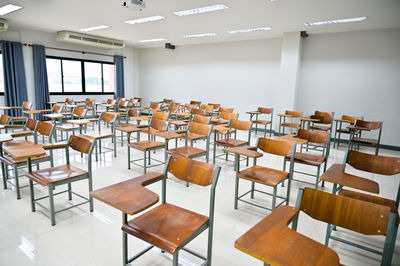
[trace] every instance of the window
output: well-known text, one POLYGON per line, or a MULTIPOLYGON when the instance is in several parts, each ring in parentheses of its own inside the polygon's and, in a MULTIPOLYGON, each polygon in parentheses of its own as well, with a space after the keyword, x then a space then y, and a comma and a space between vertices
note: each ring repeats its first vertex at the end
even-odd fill
MULTIPOLYGON (((1 57, 0 59, 0 94, 4 94, 4 80, 3 65, 3 61, 1 57)), ((1 56, 1 52, 0 55, 1 56)))
POLYGON ((46 58, 48 78, 49 88, 49 92, 52 94, 113 94, 115 89, 114 74, 114 64, 112 63, 77 59, 54 57, 50 56, 46 58))

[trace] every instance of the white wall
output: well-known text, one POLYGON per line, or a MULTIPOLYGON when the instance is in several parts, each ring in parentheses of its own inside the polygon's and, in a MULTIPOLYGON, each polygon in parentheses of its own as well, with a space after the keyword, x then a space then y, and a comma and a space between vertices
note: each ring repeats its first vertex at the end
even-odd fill
MULTIPOLYGON (((125 97, 132 97, 138 95, 137 83, 135 75, 137 75, 137 66, 136 49, 132 47, 126 47, 121 50, 109 50, 60 42, 56 42, 56 34, 22 29, 10 29, 5 32, 0 32, 0 40, 18 41, 19 42, 31 44, 39 44, 51 47, 63 48, 79 50, 91 52, 103 53, 113 55, 122 55, 127 57, 124 62, 125 88, 125 97)), ((32 52, 32 48, 23 46, 25 68, 27 84, 28 96, 29 101, 35 102, 34 76, 32 52)), ((113 57, 85 54, 47 49, 46 50, 46 55, 58 56, 75 58, 96 60, 109 62, 113 62, 113 57)), ((96 101, 112 98, 112 95, 70 95, 67 96, 77 100, 82 100, 88 97, 97 99, 96 101)), ((49 100, 65 100, 66 96, 51 95, 49 100)), ((4 96, 0 96, 0 105, 4 105, 4 96)))
POLYGON ((387 29, 385 30, 374 30, 340 33, 323 34, 311 35, 303 41, 303 45, 300 80, 296 105, 296 109, 301 110, 306 114, 311 114, 314 110, 335 111, 335 117, 339 117, 343 114, 354 115, 363 115, 366 120, 373 121, 384 121, 383 127, 382 144, 400 146, 400 140, 399 136, 400 124, 400 29, 387 29))
POLYGON ((283 39, 275 38, 275 39, 186 46, 179 46, 174 50, 168 50, 161 48, 139 49, 140 89, 140 93, 146 103, 153 100, 161 100, 166 97, 185 104, 191 100, 200 100, 205 103, 219 103, 226 107, 234 107, 234 112, 240 112, 239 118, 248 120, 249 116, 244 112, 255 110, 259 106, 279 108, 279 97, 284 97, 278 91, 279 81, 281 45, 283 39))

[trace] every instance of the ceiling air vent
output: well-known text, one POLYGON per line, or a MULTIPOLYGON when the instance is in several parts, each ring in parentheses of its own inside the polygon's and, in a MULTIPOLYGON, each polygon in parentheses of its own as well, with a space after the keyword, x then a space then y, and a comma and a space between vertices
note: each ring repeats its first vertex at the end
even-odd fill
POLYGON ((4 20, 0 19, 0 32, 2 31, 6 31, 8 28, 8 23, 4 20))
POLYGON ((108 49, 120 49, 124 47, 125 45, 123 41, 112 39, 91 35, 78 33, 74 32, 65 31, 61 31, 57 33, 57 41, 60 41, 73 43, 97 47, 108 49))

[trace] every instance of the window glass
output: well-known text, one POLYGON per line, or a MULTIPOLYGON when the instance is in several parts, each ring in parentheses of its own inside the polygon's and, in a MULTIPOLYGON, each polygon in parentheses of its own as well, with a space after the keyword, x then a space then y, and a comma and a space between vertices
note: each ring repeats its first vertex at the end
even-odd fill
POLYGON ((82 80, 81 63, 80 61, 64 60, 63 61, 63 68, 64 88, 64 92, 82 92, 82 80))
POLYGON ((103 64, 103 70, 104 88, 104 92, 114 92, 115 90, 115 75, 114 70, 115 72, 115 66, 111 64, 103 64))
POLYGON ((102 92, 102 69, 101 71, 102 64, 100 63, 85 62, 84 64, 85 74, 85 88, 86 92, 102 92))
POLYGON ((61 67, 61 60, 59 59, 55 59, 47 58, 46 61, 47 72, 48 76, 48 80, 49 92, 55 92, 59 93, 62 92, 62 88, 61 67))

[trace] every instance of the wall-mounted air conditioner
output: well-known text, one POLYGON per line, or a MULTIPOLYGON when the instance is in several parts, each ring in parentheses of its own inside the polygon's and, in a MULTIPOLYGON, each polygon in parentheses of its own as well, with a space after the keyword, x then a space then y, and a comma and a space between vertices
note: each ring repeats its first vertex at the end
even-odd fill
POLYGON ((56 41, 60 41, 74 43, 78 44, 98 47, 108 49, 120 49, 124 47, 125 47, 125 45, 123 41, 112 39, 105 38, 97 36, 67 31, 61 31, 57 33, 56 41))
POLYGON ((8 23, 4 20, 0 19, 0 32, 5 31, 8 29, 8 23))

